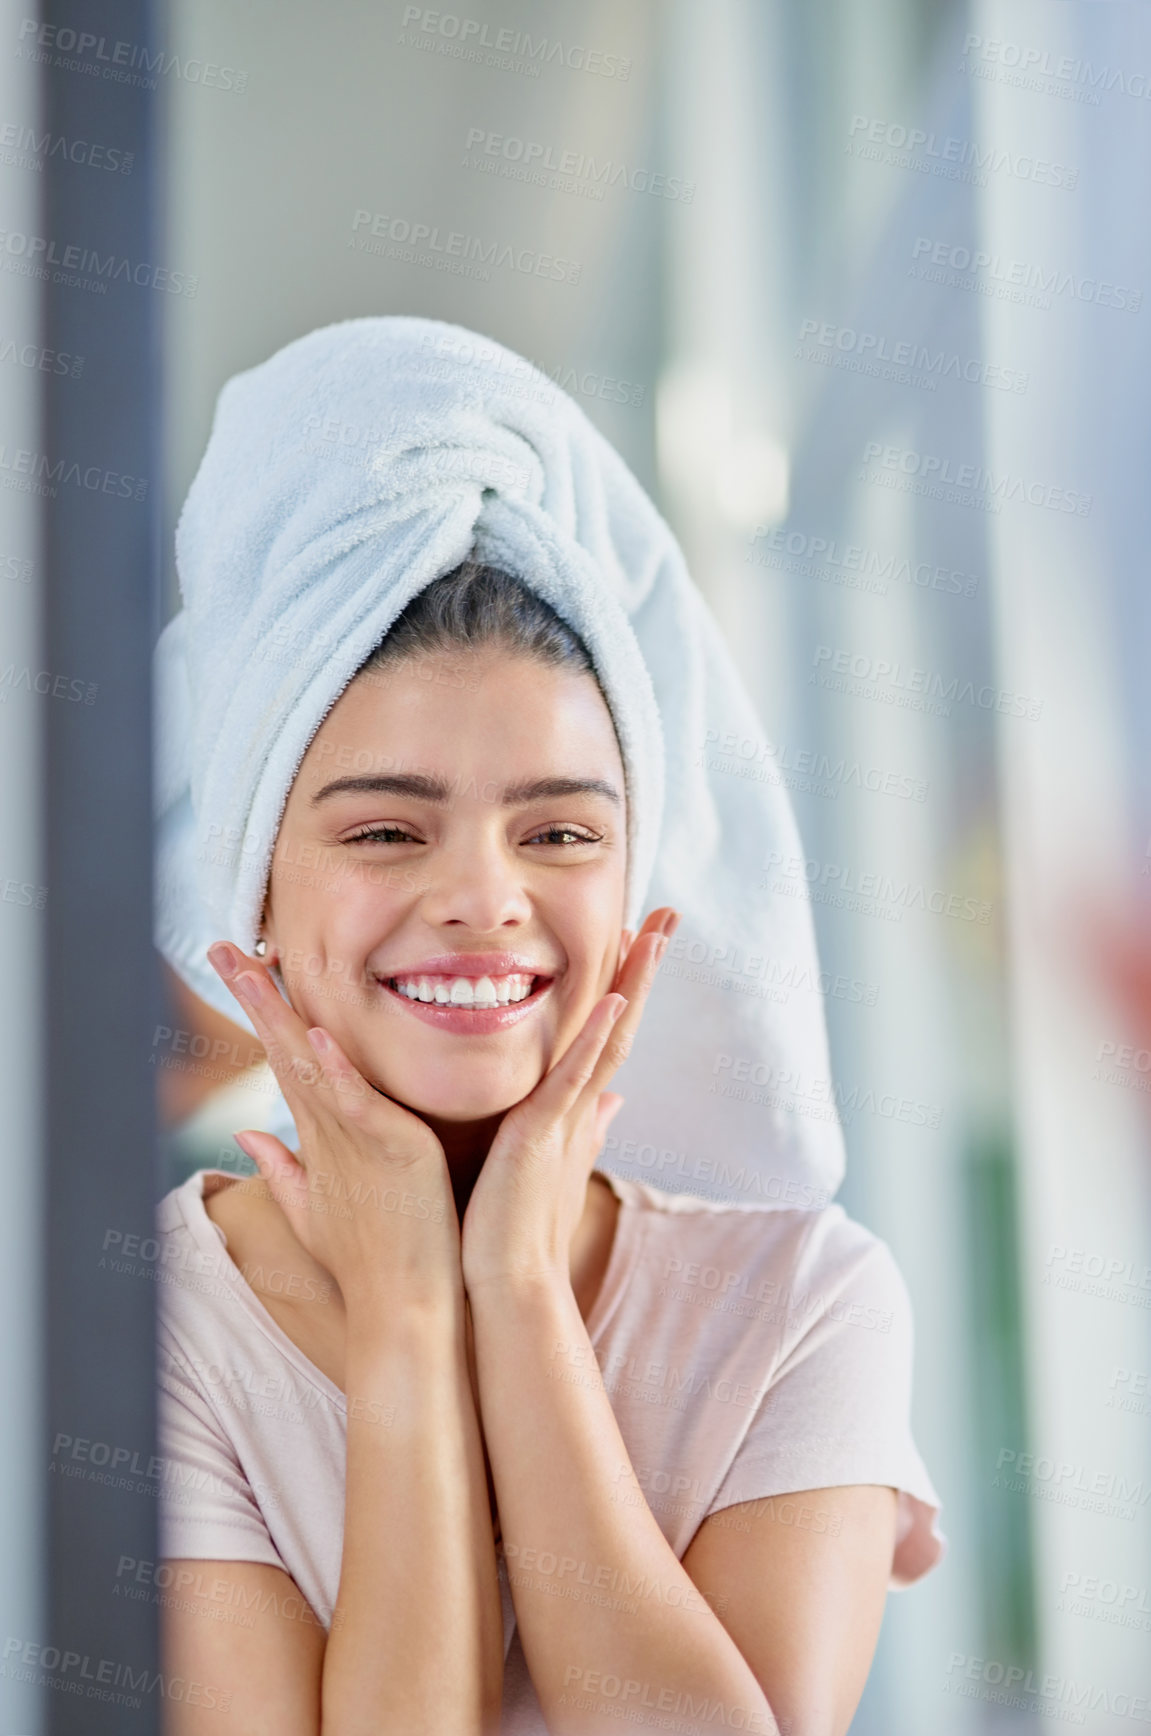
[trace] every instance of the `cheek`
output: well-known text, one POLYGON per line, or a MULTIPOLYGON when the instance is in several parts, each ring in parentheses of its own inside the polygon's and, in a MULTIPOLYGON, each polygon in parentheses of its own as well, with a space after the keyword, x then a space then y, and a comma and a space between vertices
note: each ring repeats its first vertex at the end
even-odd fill
POLYGON ((277 930, 286 944, 297 936, 348 954, 357 948, 366 953, 398 920, 415 887, 412 869, 363 860, 354 863, 330 850, 317 846, 277 873, 274 884, 274 907, 277 930))
POLYGON ((570 998, 589 1003, 608 991, 617 966, 622 928, 622 887, 593 884, 577 890, 555 912, 555 931, 563 946, 568 962, 570 998))
POLYGON ((277 876, 274 892, 276 948, 285 984, 294 1003, 305 997, 309 1008, 322 1023, 322 1004, 336 993, 348 1005, 364 1004, 363 996, 370 987, 364 961, 401 919, 411 897, 396 890, 394 883, 409 871, 381 864, 361 863, 350 869, 343 861, 334 869, 317 851, 317 867, 290 866, 277 876))

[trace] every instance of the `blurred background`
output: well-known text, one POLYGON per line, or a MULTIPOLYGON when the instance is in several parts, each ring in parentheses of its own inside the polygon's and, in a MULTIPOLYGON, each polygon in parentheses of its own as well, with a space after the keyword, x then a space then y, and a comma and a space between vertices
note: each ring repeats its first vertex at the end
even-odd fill
MULTIPOLYGON (((764 734, 719 769, 783 779, 797 810, 805 857, 764 866, 764 894, 812 897, 823 971, 864 989, 826 995, 835 1082, 849 1155, 843 1204, 891 1245, 910 1286, 917 1326, 915 1437, 943 1499, 949 1556, 920 1586, 892 1597, 854 1736, 1040 1730, 1050 1718, 1105 1733, 1151 1717, 1151 1212, 1146 1091, 1151 1088, 1151 970, 1145 937, 1151 854, 1148 425, 1151 137, 1151 18, 1145 5, 1074 0, 547 0, 469 0, 459 14, 364 0, 176 0, 141 19, 176 58, 147 98, 161 223, 153 246, 179 288, 137 295, 163 382, 154 450, 152 608, 155 630, 178 606, 171 537, 224 381, 315 326, 360 314, 413 313, 450 320, 506 343, 560 382, 622 453, 673 525, 757 702, 764 734), (545 253, 563 262, 562 282, 523 267, 545 253)), ((161 976, 145 1056, 160 1093, 160 1193, 200 1166, 248 1168, 229 1131, 261 1122, 268 1082, 247 1037, 161 976)), ((6 946, 33 992, 35 915, 1 906, 6 946)), ((33 585, 8 583, 5 607, 25 632, 33 585)), ((44 1453, 14 1436, 14 1461, 42 1480, 44 1453)), ((15 1700, 9 1730, 60 1713, 15 1700)), ((33 831, 9 872, 36 881, 33 831)), ((19 1152, 35 1153, 34 1102, 17 1126, 19 1152)), ((37 1541, 21 1508, 12 1535, 30 1561, 37 1541)), ((34 1215, 36 1166, 16 1167, 34 1215)))

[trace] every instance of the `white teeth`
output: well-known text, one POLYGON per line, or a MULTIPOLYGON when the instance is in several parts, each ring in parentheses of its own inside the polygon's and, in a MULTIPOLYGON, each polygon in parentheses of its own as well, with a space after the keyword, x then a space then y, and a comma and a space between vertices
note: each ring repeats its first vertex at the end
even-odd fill
POLYGON ((487 1009, 521 1002, 531 993, 534 977, 523 974, 512 974, 495 978, 487 976, 477 979, 458 977, 406 977, 392 979, 396 991, 410 1000, 478 1009, 487 1009))
POLYGON ((475 983, 473 993, 473 1004, 478 1007, 494 1007, 499 1003, 494 983, 488 976, 480 979, 475 983))

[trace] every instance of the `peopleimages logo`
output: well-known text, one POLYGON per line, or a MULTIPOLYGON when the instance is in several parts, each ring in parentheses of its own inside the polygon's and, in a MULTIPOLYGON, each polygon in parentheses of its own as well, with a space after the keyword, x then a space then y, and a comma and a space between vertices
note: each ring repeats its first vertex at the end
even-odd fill
POLYGON ((604 1156, 654 1171, 659 1185, 667 1191, 670 1179, 675 1179, 677 1192, 694 1192, 681 1184, 693 1182, 753 1195, 760 1199, 808 1210, 822 1210, 831 1200, 827 1190, 790 1178, 762 1175, 758 1165, 742 1163, 737 1170, 726 1158, 690 1154, 686 1151, 657 1147, 653 1142, 622 1138, 609 1132, 604 1145, 604 1156))
POLYGON ((81 73, 152 90, 159 88, 154 74, 165 76, 171 73, 184 82, 241 94, 247 86, 247 73, 218 63, 189 59, 122 40, 111 42, 104 36, 25 18, 20 24, 17 56, 81 73))
MULTIPOLYGON (((495 372, 501 379, 501 391, 541 404, 554 405, 554 395, 539 375, 568 393, 638 407, 644 404, 646 385, 588 369, 582 369, 565 362, 552 366, 526 356, 514 355, 485 340, 448 334, 426 335, 421 338, 421 349, 434 351, 445 359, 438 376, 454 381, 460 365, 474 366, 495 372)), ((428 378, 437 377, 429 370, 428 378)))
POLYGON ((1076 190, 1080 169, 957 136, 942 136, 922 128, 857 114, 851 121, 846 153, 863 160, 878 161, 979 186, 987 186, 987 173, 1004 173, 1014 178, 1068 191, 1076 190))
POLYGON ((924 589, 972 597, 979 588, 979 576, 926 561, 914 562, 861 545, 798 530, 763 525, 756 527, 747 559, 750 564, 782 570, 882 596, 888 593, 890 579, 924 589))
POLYGON ((869 766, 841 755, 837 760, 816 750, 794 749, 788 745, 727 732, 721 736, 717 730, 708 729, 695 763, 713 771, 769 783, 786 783, 789 788, 809 788, 815 793, 836 796, 840 788, 853 787, 925 803, 929 791, 929 782, 891 769, 869 766))
POLYGON ((1151 1630, 1151 1595, 1146 1588, 1071 1570, 1064 1573, 1060 1587, 1063 1596, 1056 1607, 1063 1611, 1120 1626, 1151 1630))
POLYGON ((1148 1698, 1048 1672, 1037 1678, 1035 1671, 1002 1660, 986 1659, 953 1651, 944 1682, 944 1691, 997 1704, 1059 1721, 1084 1724, 1086 1712, 1102 1712, 1143 1722, 1148 1721, 1148 1698))
POLYGON ((0 342, 0 362, 10 362, 29 369, 51 373, 60 376, 80 377, 84 371, 85 358, 27 343, 18 346, 14 340, 9 339, 0 342))
POLYGON ((957 504, 978 506, 997 513, 1005 501, 1015 501, 1050 510, 1090 517, 1094 496, 977 464, 953 462, 950 457, 891 446, 872 440, 865 445, 859 480, 900 488, 957 504), (874 472, 867 468, 874 463, 879 468, 874 472))
MULTIPOLYGON (((773 1107, 804 1114, 834 1105, 846 1126, 860 1113, 869 1113, 884 1119, 937 1130, 942 1124, 942 1108, 891 1092, 877 1091, 872 1087, 845 1086, 842 1082, 778 1066, 751 1056, 734 1056, 723 1051, 715 1056, 709 1093, 751 1102, 763 1101, 773 1107)), ((815 1114, 812 1118, 832 1120, 835 1114, 815 1114)))
POLYGON ((1051 1244, 1042 1281, 1053 1287, 1106 1300, 1114 1300, 1151 1310, 1151 1265, 1140 1266, 1132 1259, 1081 1248, 1070 1248, 1061 1244, 1051 1244))
POLYGON ((691 204, 695 191, 695 182, 626 164, 607 157, 598 158, 574 149, 565 149, 473 126, 467 133, 462 166, 533 181, 559 191, 578 190, 595 199, 602 199, 606 188, 621 188, 691 204))
POLYGON ((886 335, 808 318, 801 322, 798 359, 820 359, 819 352, 825 352, 829 361, 849 357, 858 370, 876 377, 889 377, 908 384, 925 385, 933 391, 939 380, 948 379, 1019 393, 1026 392, 1029 382, 1028 373, 941 349, 931 350, 927 345, 910 340, 895 340, 886 335), (814 356, 805 349, 805 339, 813 339, 814 356))
POLYGON ((140 287, 161 289, 194 297, 197 289, 198 277, 109 253, 103 256, 94 249, 72 244, 60 245, 55 239, 13 231, 0 230, 0 252, 9 256, 3 263, 4 270, 106 294, 109 282, 122 280, 140 287), (51 273, 47 267, 58 268, 51 273))
POLYGON ((232 1696, 205 1682, 150 1670, 146 1664, 135 1665, 10 1635, 5 1640, 0 1671, 4 1678, 51 1687, 54 1691, 138 1709, 143 1705, 142 1694, 159 1694, 160 1698, 227 1712, 232 1696))
POLYGON ((522 274, 573 284, 580 282, 581 264, 506 242, 490 241, 455 231, 442 232, 439 226, 359 209, 354 214, 352 224, 353 237, 347 246, 380 256, 400 258, 410 263, 427 263, 463 275, 478 274, 487 282, 487 267, 506 268, 522 274))
POLYGON ((989 296, 1009 291, 1032 292, 1027 304, 1049 309, 1052 297, 1057 296, 1119 310, 1136 312, 1142 307, 1143 291, 1095 277, 1081 276, 1065 268, 1030 263, 980 249, 921 236, 912 243, 912 259, 917 262, 925 260, 940 270, 931 278, 921 265, 912 267, 910 274, 958 287, 973 288, 989 296))
POLYGON ((1092 1498, 1097 1504, 1093 1510, 1111 1511, 1118 1516, 1129 1517, 1151 1497, 1151 1491, 1142 1478, 1130 1480, 1114 1472, 1089 1469, 1079 1462, 1061 1461, 1052 1456, 1003 1447, 998 1451, 994 1486, 1030 1493, 1037 1492, 1033 1485, 1044 1486, 1043 1492, 1070 1505, 1091 1505, 1092 1498), (1086 1502, 1078 1500, 1078 1496, 1089 1497, 1086 1502))
POLYGON ((12 166, 42 169, 44 160, 50 157, 61 157, 78 164, 101 170, 126 174, 132 171, 135 154, 104 145, 45 132, 38 135, 31 127, 12 122, 0 125, 0 159, 12 166))
POLYGON ((1049 49, 969 33, 965 39, 960 71, 987 77, 991 68, 1001 69, 1013 75, 1007 82, 1041 87, 1040 77, 1051 79, 1064 89, 1059 93, 1099 103, 1099 93, 1120 90, 1123 94, 1139 99, 1151 99, 1151 77, 1146 73, 1065 56, 1056 57, 1049 49))
POLYGON ((983 924, 989 922, 993 906, 987 901, 877 872, 862 872, 846 865, 772 851, 765 856, 763 888, 792 895, 809 894, 814 900, 866 914, 880 914, 891 920, 899 921, 906 910, 917 910, 983 924), (766 877, 773 869, 779 872, 774 882, 766 877))
POLYGON ((816 647, 813 657, 815 673, 809 679, 863 697, 916 700, 924 698, 940 701, 939 715, 950 716, 951 703, 967 703, 978 708, 1035 720, 1040 718, 1044 702, 987 684, 976 687, 972 681, 953 676, 949 679, 939 672, 920 668, 906 668, 897 661, 854 652, 848 649, 821 645, 816 647), (835 682, 837 677, 852 677, 851 681, 835 682), (832 678, 824 681, 824 664, 832 678))
POLYGON ((10 452, 7 446, 0 444, 0 486, 11 487, 23 492, 35 492, 54 499, 59 484, 71 484, 86 490, 141 501, 146 498, 148 481, 96 466, 81 467, 80 463, 62 458, 50 459, 47 454, 21 449, 10 452))
POLYGON ((544 65, 562 65, 569 69, 623 81, 630 80, 631 59, 544 36, 535 37, 518 29, 494 27, 487 21, 410 5, 404 8, 399 43, 499 68, 539 76, 544 65))

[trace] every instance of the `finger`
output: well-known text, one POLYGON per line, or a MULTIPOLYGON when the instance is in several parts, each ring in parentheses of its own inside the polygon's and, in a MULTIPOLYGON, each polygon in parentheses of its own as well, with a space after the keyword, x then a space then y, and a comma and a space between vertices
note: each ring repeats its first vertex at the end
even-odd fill
POLYGON ((679 915, 668 906, 650 914, 630 948, 624 968, 617 974, 621 986, 595 1005, 583 1028, 559 1059, 514 1113, 521 1125, 544 1124, 567 1115, 574 1106, 584 1107, 595 1097, 623 1061, 642 1013, 643 1005, 668 940, 663 927, 670 917, 675 924, 679 915), (616 1030, 626 1023, 629 1029, 623 1045, 617 1045, 616 1030))
MULTIPOLYGON (((248 1015, 266 1048, 269 1036, 274 1033, 282 1038, 286 1036, 289 1021, 298 1017, 279 989, 262 961, 244 954, 241 949, 229 943, 218 942, 208 949, 208 959, 225 985, 248 1015)), ((297 1049, 300 1058, 312 1059, 302 1047, 297 1049)))
POLYGON ((316 1089, 333 1093, 341 1112, 354 1119, 360 1119, 374 1100, 379 1100, 382 1094, 371 1087, 351 1062, 334 1038, 321 1027, 306 1029, 305 1036, 320 1063, 320 1075, 316 1082, 316 1089))
POLYGON ((608 1129, 626 1100, 617 1093, 606 1092, 600 1095, 597 1103, 593 1128, 593 1146, 597 1156, 602 1149, 608 1129))
POLYGON ((668 906, 649 913, 630 948, 613 987, 630 1000, 650 986, 660 959, 679 920, 678 913, 668 906))
MULTIPOLYGON (((294 1117, 298 1111, 315 1113, 323 1104, 323 1094, 316 1089, 323 1083, 321 1069, 302 1020, 279 990, 264 965, 257 959, 250 959, 230 943, 218 943, 209 949, 208 958, 248 1015, 294 1117)), ((344 1056, 344 1067, 351 1067, 344 1056)))
POLYGON ((289 1176, 298 1165, 298 1160, 288 1147, 275 1136, 263 1130, 249 1129, 234 1133, 232 1137, 240 1148, 255 1164, 261 1175, 267 1178, 277 1175, 289 1176))
POLYGON ((645 925, 631 950, 616 991, 625 996, 628 1006, 615 1023, 599 1053, 582 1094, 585 1101, 600 1094, 629 1053, 661 961, 671 938, 660 925, 645 925))
POLYGON ((616 978, 612 987, 626 993, 623 984, 625 968, 635 949, 636 944, 648 936, 666 934, 669 939, 680 921, 679 913, 671 907, 661 907, 649 913, 638 931, 624 930, 621 940, 621 946, 616 978))
POLYGON ((307 1173, 296 1156, 275 1136, 263 1130, 245 1130, 232 1136, 243 1152, 254 1162, 261 1177, 267 1185, 272 1200, 291 1211, 303 1209, 307 1202, 308 1186, 307 1173))
POLYGON ((334 1115, 349 1123, 356 1123, 367 1132, 377 1149, 392 1159, 403 1162, 424 1156, 437 1144, 426 1123, 409 1109, 366 1080, 332 1036, 321 1027, 311 1027, 304 1035, 322 1064, 314 1089, 323 1094, 334 1115))
POLYGON ((567 1049, 513 1113, 526 1131, 534 1124, 546 1125, 564 1117, 572 1106, 582 1097, 599 1055, 608 1039, 613 1026, 625 1010, 627 1004, 621 995, 611 994, 596 1003, 584 1025, 567 1049))

